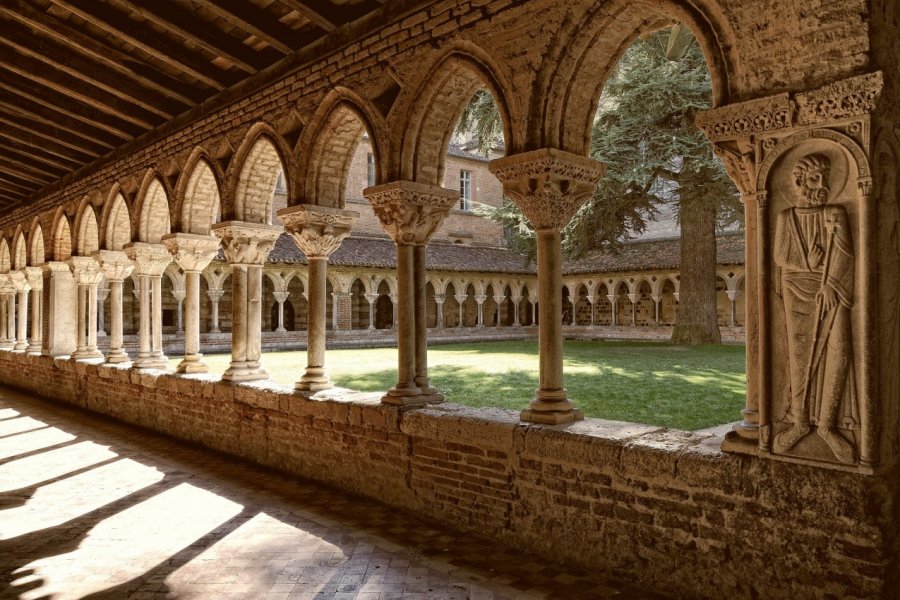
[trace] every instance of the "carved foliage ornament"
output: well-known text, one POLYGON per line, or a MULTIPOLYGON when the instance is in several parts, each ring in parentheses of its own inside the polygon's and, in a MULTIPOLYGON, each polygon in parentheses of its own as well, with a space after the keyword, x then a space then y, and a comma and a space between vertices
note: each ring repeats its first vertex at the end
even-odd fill
POLYGON ((282 231, 281 227, 233 221, 217 224, 213 226, 213 233, 221 239, 224 253, 227 260, 232 265, 263 265, 282 231))
POLYGON ((342 241, 350 234, 354 223, 358 217, 358 213, 329 207, 304 204, 280 210, 277 215, 285 224, 286 231, 291 234, 298 247, 308 258, 326 258, 339 248, 342 241))
POLYGON ((369 201, 382 226, 398 245, 421 245, 426 244, 460 196, 457 192, 436 186, 406 181, 399 181, 365 189, 363 194, 369 201))
POLYGON ((130 276, 134 269, 134 265, 128 257, 123 251, 117 251, 101 250, 94 254, 94 258, 98 261, 101 270, 108 281, 123 281, 126 277, 130 276))
POLYGON ((772 130, 786 128, 792 126, 792 109, 790 99, 787 93, 777 95, 708 110, 698 114, 696 118, 696 125, 712 140, 744 136, 762 133, 772 130))
POLYGON ((127 256, 135 264, 135 271, 137 275, 161 276, 172 260, 170 253, 162 244, 153 244, 141 242, 136 242, 125 246, 123 250, 127 256))
POLYGON ((513 200, 537 230, 561 230, 571 219, 577 210, 591 195, 604 170, 604 164, 582 156, 554 149, 544 149, 515 155, 491 161, 489 168, 503 184, 505 194, 513 200))
POLYGON ((29 284, 25 273, 21 271, 14 271, 9 273, 9 277, 12 284, 18 292, 26 291, 30 291, 31 288, 29 284))
POLYGON ((714 148, 716 155, 720 157, 730 178, 735 182, 743 196, 754 193, 756 185, 756 178, 754 154, 752 148, 742 151, 738 148, 734 148, 723 143, 715 143, 714 148))
POLYGON ((186 272, 202 272, 216 256, 219 246, 219 239, 213 236, 177 233, 162 237, 162 241, 173 257, 175 262, 186 272))
POLYGON ((83 256, 76 256, 70 258, 68 262, 72 271, 76 283, 80 285, 97 285, 102 282, 103 276, 98 263, 94 258, 83 256))
POLYGON ((43 291, 43 274, 41 269, 37 267, 26 267, 25 273, 28 283, 33 291, 43 291))

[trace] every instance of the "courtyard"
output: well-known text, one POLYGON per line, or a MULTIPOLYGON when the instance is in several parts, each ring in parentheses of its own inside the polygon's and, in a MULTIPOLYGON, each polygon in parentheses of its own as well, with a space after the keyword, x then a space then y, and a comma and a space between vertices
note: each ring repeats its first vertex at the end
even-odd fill
MULTIPOLYGON (((702 346, 688 347, 652 342, 618 342, 567 340, 564 346, 567 391, 587 417, 634 422, 686 430, 704 429, 733 421, 745 402, 745 347, 741 345, 702 346)), ((431 346, 428 352, 430 380, 451 402, 473 407, 496 407, 519 410, 526 406, 538 384, 538 340, 521 340, 431 346)), ((336 385, 360 391, 384 391, 396 383, 397 348, 330 349, 326 366, 336 385)), ((292 385, 300 378, 307 354, 303 351, 265 353, 261 361, 273 380, 284 385, 292 385)), ((212 373, 225 371, 230 361, 230 354, 205 356, 212 373)), ((181 358, 170 360, 173 369, 181 358)))

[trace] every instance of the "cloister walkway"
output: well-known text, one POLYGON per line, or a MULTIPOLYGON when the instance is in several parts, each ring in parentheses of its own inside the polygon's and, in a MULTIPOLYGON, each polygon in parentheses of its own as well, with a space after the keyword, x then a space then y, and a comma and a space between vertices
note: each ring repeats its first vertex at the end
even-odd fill
POLYGON ((0 388, 0 598, 22 600, 44 599, 197 598, 413 600, 548 598, 656 598, 631 586, 540 559, 469 534, 459 533, 364 499, 284 475, 73 408, 0 388))

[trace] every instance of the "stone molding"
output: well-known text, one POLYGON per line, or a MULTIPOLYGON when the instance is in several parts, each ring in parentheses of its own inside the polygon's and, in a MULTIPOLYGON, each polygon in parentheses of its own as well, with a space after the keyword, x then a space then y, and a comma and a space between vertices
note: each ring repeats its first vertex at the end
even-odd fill
POLYGON ((603 174, 605 167, 602 163, 583 156, 551 148, 546 148, 492 160, 489 164, 489 169, 503 184, 504 193, 510 197, 522 211, 536 230, 559 231, 568 223, 580 207, 590 196, 603 174))
POLYGON ((100 250, 92 255, 99 264, 101 270, 108 281, 121 281, 130 276, 134 269, 134 264, 128 257, 124 251, 120 251, 100 250))
POLYGON ((459 198, 459 193, 439 186, 409 181, 396 181, 382 185, 370 187, 363 190, 363 196, 369 200, 375 214, 390 237, 399 245, 425 245, 459 198))
POLYGON ((160 244, 152 244, 144 242, 135 242, 125 246, 123 249, 126 255, 135 265, 135 271, 137 275, 157 276, 161 276, 164 272, 166 268, 172 261, 171 255, 164 245, 160 244))
POLYGON ((26 267, 24 270, 28 283, 33 291, 38 292, 43 291, 43 273, 41 267, 26 267))
POLYGON ((714 108, 697 114, 695 123, 714 142, 733 139, 801 126, 829 124, 840 120, 867 115, 873 111, 883 86, 883 74, 879 71, 849 78, 806 91, 780 94, 714 108))
POLYGON ((8 275, 11 282, 17 292, 30 291, 31 287, 27 279, 26 274, 22 271, 11 271, 8 275))
POLYGON ((297 246, 307 258, 327 258, 340 247, 341 242, 351 233, 353 225, 359 217, 359 213, 335 208, 308 204, 302 204, 279 210, 277 215, 284 222, 286 231, 291 234, 297 246))
POLYGON ((232 265, 246 266, 263 265, 271 252, 277 239, 283 231, 282 227, 270 225, 237 221, 229 221, 216 224, 212 226, 212 231, 220 240, 226 260, 232 265))
POLYGON ((285 291, 277 291, 272 293, 275 300, 279 303, 283 303, 287 300, 289 296, 289 292, 285 291))
POLYGON ((98 263, 94 258, 85 256, 73 256, 67 261, 71 270, 75 280, 78 285, 99 285, 103 278, 103 274, 101 271, 98 263))
POLYGON ((162 242, 172 255, 175 263, 186 272, 202 272, 216 256, 220 243, 218 238, 214 236, 184 233, 174 233, 162 237, 162 242))

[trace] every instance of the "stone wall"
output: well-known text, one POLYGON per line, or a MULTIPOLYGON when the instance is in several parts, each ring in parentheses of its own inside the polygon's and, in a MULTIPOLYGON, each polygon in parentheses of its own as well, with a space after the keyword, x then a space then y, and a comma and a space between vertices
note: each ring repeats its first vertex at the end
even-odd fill
POLYGON ((354 393, 309 401, 276 384, 231 385, 209 376, 180 376, 0 352, 0 382, 289 472, 319 480, 459 527, 489 535, 548 557, 606 571, 679 598, 896 598, 897 589, 887 586, 894 552, 895 473, 869 476, 721 453, 719 436, 592 419, 560 428, 525 424, 512 411, 470 409, 451 404, 411 410, 379 404, 377 394, 354 393))

